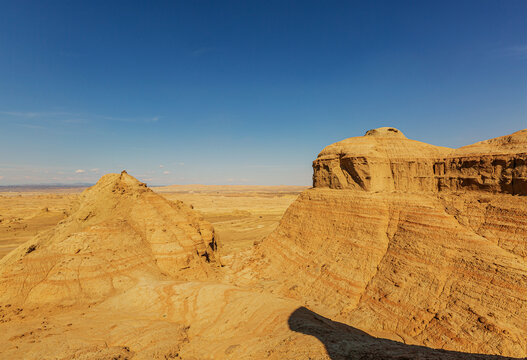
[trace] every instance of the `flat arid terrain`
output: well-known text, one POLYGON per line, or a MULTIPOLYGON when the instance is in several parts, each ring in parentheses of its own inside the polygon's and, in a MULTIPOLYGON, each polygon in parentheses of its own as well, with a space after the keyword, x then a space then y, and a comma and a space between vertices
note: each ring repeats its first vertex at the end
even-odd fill
MULTIPOLYGON (((307 186, 273 186, 199 185, 173 185, 162 187, 154 187, 153 190, 170 200, 180 200, 192 206, 203 215, 205 219, 213 224, 219 238, 221 238, 222 254, 228 255, 251 247, 255 241, 260 241, 274 230, 286 209, 307 186)), ((67 216, 77 201, 79 194, 86 188, 34 187, 15 187, 0 189, 0 259, 20 244, 29 240, 40 232, 50 229, 67 216)))
POLYGON ((0 358, 11 359, 388 359, 519 359, 527 356, 527 129, 455 149, 431 145, 407 138, 399 129, 388 127, 368 130, 364 136, 352 137, 325 147, 313 162, 313 187, 217 186, 187 185, 150 188, 125 171, 105 175, 93 186, 86 189, 6 191, 0 195, 0 238, 3 253, 0 262, 0 358))
POLYGON ((252 247, 254 243, 262 240, 274 230, 278 224, 285 211, 302 191, 306 190, 308 186, 242 186, 230 185, 218 186, 196 185, 175 185, 163 187, 154 187, 153 190, 170 200, 179 200, 193 206, 193 208, 203 215, 204 219, 212 223, 215 229, 224 256, 231 256, 252 247))
POLYGON ((4 256, 19 245, 31 239, 38 233, 52 228, 60 221, 65 218, 77 199, 79 193, 84 190, 83 188, 67 189, 53 189, 25 188, 24 191, 16 191, 21 189, 11 189, 0 190, 0 258, 4 256))

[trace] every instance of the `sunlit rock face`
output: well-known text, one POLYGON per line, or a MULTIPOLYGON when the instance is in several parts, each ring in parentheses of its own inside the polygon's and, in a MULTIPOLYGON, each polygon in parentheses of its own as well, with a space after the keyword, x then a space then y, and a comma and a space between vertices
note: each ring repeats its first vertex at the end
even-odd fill
POLYGON ((372 192, 381 191, 430 192, 434 193, 446 191, 475 191, 527 195, 527 131, 523 130, 511 135, 485 141, 457 149, 439 147, 408 139, 396 128, 381 128, 367 131, 364 137, 350 138, 328 146, 319 155, 313 164, 314 173, 313 178, 314 187, 319 188, 326 187, 336 189, 358 189, 372 192))
POLYGON ((527 130, 457 149, 439 147, 408 139, 396 128, 381 128, 368 131, 365 136, 346 139, 326 147, 314 162, 313 188, 304 192, 289 208, 276 231, 260 244, 249 268, 278 293, 302 301, 309 309, 375 335, 411 344, 469 352, 524 357, 527 353, 527 199, 526 175, 527 130))
POLYGON ((50 231, 41 234, 0 260, 0 302, 49 303, 72 304, 82 302, 96 302, 111 294, 128 289, 142 279, 181 279, 206 278, 215 272, 217 247, 213 228, 189 207, 181 202, 171 202, 152 191, 124 171, 120 174, 109 174, 102 177, 96 185, 82 192, 76 211, 50 231))

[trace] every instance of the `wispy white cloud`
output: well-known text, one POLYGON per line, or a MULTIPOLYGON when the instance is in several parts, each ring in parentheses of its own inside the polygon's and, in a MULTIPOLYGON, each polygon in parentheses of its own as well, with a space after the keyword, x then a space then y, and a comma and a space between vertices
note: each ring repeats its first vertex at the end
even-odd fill
POLYGON ((159 165, 160 168, 164 168, 164 165, 160 164, 162 165, 159 165))
POLYGON ((98 168, 97 168, 90 169, 91 172, 98 173, 100 169, 98 168))
POLYGON ((85 56, 84 55, 78 52, 68 51, 60 51, 59 54, 61 56, 71 58, 77 58, 83 56, 85 56))
POLYGON ((192 51, 191 52, 192 56, 198 57, 214 51, 216 49, 213 47, 199 47, 201 48, 197 48, 192 51))
POLYGON ((43 126, 31 124, 27 124, 23 123, 25 124, 18 124, 19 126, 30 129, 39 129, 37 130, 45 129, 45 127, 43 126))
POLYGON ((19 117, 31 119, 34 118, 45 118, 61 116, 76 116, 80 115, 68 112, 60 112, 38 111, 0 111, 0 114, 15 117, 19 117))
POLYGON ((504 56, 515 57, 523 58, 527 58, 527 44, 521 44, 517 45, 511 46, 501 49, 500 53, 504 56))
MULTIPOLYGON (((40 120, 57 121, 68 124, 83 124, 101 120, 117 122, 140 123, 157 123, 161 118, 161 116, 143 117, 136 118, 124 117, 119 117, 107 115, 61 111, 0 111, 0 115, 3 115, 3 117, 25 119, 32 121, 40 120)), ((2 120, 2 116, 0 116, 0 120, 2 120)))
POLYGON ((85 124, 89 122, 85 119, 81 119, 73 118, 71 119, 66 119, 62 120, 63 123, 68 124, 85 124))
POLYGON ((3 166, 6 164, 0 164, 0 173, 4 177, 1 183, 4 184, 38 184, 61 183, 66 183, 70 182, 75 183, 83 182, 88 183, 92 183, 97 176, 92 173, 88 173, 88 170, 80 169, 77 170, 58 166, 44 166, 40 164, 17 164, 17 166, 11 166, 7 164, 9 166, 3 166))
POLYGON ((92 118, 117 122, 134 123, 153 123, 157 122, 160 118, 159 116, 142 118, 117 117, 113 116, 104 115, 90 114, 86 114, 85 117, 88 118, 92 118))
POLYGON ((29 112, 23 112, 5 111, 0 111, 0 114, 5 115, 19 117, 29 118, 38 117, 39 115, 39 113, 29 112))
POLYGON ((170 174, 170 171, 164 171, 163 174, 166 175, 170 174))

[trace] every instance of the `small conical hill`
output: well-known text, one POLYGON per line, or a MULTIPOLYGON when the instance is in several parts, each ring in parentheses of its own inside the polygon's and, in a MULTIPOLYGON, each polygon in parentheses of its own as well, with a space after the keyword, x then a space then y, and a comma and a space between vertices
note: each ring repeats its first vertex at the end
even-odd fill
POLYGON ((93 186, 82 193, 76 210, 53 229, 37 236, 32 240, 16 249, 0 261, 0 302, 57 303, 66 304, 97 301, 113 293, 129 288, 142 279, 206 279, 212 275, 216 266, 216 252, 217 248, 213 227, 188 206, 181 202, 171 202, 150 190, 145 185, 123 171, 121 174, 109 174, 104 176, 93 186))

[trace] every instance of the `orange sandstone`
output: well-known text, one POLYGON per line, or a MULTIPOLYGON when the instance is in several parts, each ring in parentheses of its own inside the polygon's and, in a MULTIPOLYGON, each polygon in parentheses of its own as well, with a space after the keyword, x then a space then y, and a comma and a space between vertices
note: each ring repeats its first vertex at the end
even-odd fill
POLYGON ((299 300, 312 310, 377 336, 408 343, 451 350, 522 357, 527 356, 527 222, 526 182, 527 130, 454 150, 407 139, 398 129, 382 128, 367 132, 365 136, 347 139, 326 147, 314 162, 313 188, 304 192, 289 208, 277 229, 260 245, 255 255, 244 268, 249 275, 239 279, 240 283, 251 283, 251 275, 276 293, 299 300))

